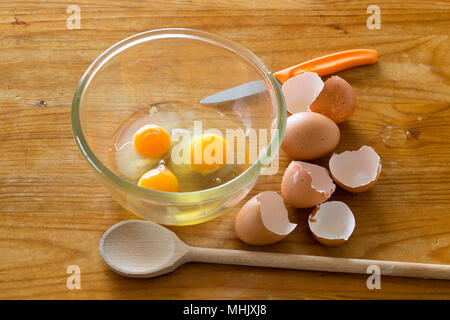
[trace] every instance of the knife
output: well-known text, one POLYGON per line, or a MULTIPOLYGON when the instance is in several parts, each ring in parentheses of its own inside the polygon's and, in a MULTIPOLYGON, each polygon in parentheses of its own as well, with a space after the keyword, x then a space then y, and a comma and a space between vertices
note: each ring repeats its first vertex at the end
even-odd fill
MULTIPOLYGON (((376 63, 378 56, 377 51, 370 49, 357 49, 338 52, 310 60, 274 73, 274 75, 280 87, 289 79, 305 72, 314 72, 321 76, 332 74, 353 67, 372 64, 376 63)), ((230 88, 207 97, 199 102, 205 104, 212 103, 216 103, 228 101, 246 97, 261 93, 267 90, 265 83, 261 80, 256 80, 234 87, 230 88)))

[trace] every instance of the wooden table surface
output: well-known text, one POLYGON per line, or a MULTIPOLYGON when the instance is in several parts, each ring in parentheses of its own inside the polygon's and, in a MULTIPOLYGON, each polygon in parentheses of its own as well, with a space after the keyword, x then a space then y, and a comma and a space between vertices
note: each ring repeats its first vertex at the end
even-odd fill
MULTIPOLYGON (((290 219, 301 226, 283 242, 263 248, 252 248, 240 242, 233 232, 234 210, 202 225, 172 228, 186 243, 198 246, 272 251, 276 252, 445 264, 450 264, 450 96, 449 37, 450 3, 443 1, 249 1, 210 0, 206 1, 79 0, 75 1, 0 0, 0 299, 125 299, 207 299, 381 299, 450 298, 450 281, 382 277, 380 290, 369 290, 365 284, 368 276, 213 265, 187 264, 172 274, 153 279, 139 280, 123 278, 110 271, 99 256, 98 242, 104 231, 116 222, 136 218, 116 203, 99 183, 77 148, 71 132, 70 113, 72 98, 79 79, 96 56, 121 39, 146 30, 165 27, 188 27, 220 34, 249 48, 274 71, 310 58, 340 50, 364 47, 378 50, 380 57, 377 65, 349 70, 339 74, 354 87, 358 97, 358 110, 349 122, 341 126, 342 139, 337 151, 357 148, 364 144, 373 146, 381 155, 384 170, 378 183, 370 192, 352 195, 338 189, 331 198, 344 201, 352 207, 357 221, 355 232, 347 244, 334 248, 324 247, 313 239, 306 225, 306 218, 310 210, 290 210, 290 219), (81 290, 66 288, 67 267, 78 264, 81 272, 81 290), (67 8, 71 3, 81 8, 81 29, 67 29, 67 8), (367 29, 367 6, 377 4, 381 10, 381 29, 367 29)), ((248 198, 264 190, 279 191, 281 178, 289 159, 282 153, 279 175, 262 177, 248 198)))

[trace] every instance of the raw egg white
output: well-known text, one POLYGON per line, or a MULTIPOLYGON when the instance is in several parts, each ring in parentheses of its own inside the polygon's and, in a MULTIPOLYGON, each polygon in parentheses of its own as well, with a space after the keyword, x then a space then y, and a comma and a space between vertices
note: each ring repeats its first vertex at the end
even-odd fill
POLYGON ((147 158, 140 155, 135 149, 132 142, 128 142, 115 152, 115 158, 114 164, 121 176, 134 182, 135 184, 144 173, 157 166, 158 162, 158 159, 147 158))

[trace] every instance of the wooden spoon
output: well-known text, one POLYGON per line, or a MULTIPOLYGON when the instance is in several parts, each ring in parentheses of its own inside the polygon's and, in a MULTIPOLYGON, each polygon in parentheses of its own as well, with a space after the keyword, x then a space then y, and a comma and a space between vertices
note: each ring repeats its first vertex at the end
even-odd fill
POLYGON ((106 231, 100 242, 100 252, 107 265, 116 272, 127 277, 142 278, 159 276, 173 271, 181 265, 188 262, 198 262, 254 266, 323 271, 366 274, 368 266, 377 265, 380 269, 382 275, 425 278, 450 280, 450 266, 446 265, 428 264, 388 261, 341 258, 264 252, 193 247, 184 243, 171 231, 164 227, 150 221, 134 220, 128 220, 116 224, 106 231))

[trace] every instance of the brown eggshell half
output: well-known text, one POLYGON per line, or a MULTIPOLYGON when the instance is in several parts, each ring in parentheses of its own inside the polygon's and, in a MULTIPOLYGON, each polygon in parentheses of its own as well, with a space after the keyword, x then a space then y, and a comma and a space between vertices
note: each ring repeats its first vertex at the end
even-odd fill
POLYGON ((296 224, 290 223, 288 219, 288 212, 284 205, 282 197, 275 192, 271 191, 267 191, 259 194, 252 198, 241 208, 236 217, 235 222, 235 232, 240 239, 244 242, 251 245, 266 245, 275 243, 283 239, 296 228, 296 224))
POLYGON ((310 106, 310 110, 314 112, 320 113, 330 118, 337 123, 341 123, 347 120, 352 116, 356 109, 357 102, 356 95, 353 88, 345 80, 338 76, 332 76, 326 80, 323 89, 317 98, 310 106))
POLYGON ((296 160, 310 160, 319 158, 332 152, 338 144, 340 139, 340 131, 337 125, 329 118, 321 114, 313 112, 301 112, 288 116, 285 134, 281 146, 282 150, 290 157, 296 160))
POLYGON ((311 104, 318 97, 324 86, 324 83, 318 74, 313 72, 305 72, 289 79, 283 84, 282 89, 286 105, 287 111, 292 114, 300 112, 308 111, 311 104))
POLYGON ((380 175, 382 166, 380 158, 374 149, 368 146, 362 146, 358 151, 346 151, 340 154, 333 154, 329 161, 330 172, 333 179, 340 187, 349 192, 358 193, 366 191, 373 187, 377 181, 380 175))
POLYGON ((297 208, 306 208, 313 207, 328 200, 328 199, 335 190, 335 185, 329 175, 328 170, 320 166, 299 161, 292 161, 286 170, 282 178, 281 191, 283 197, 286 203, 287 204, 297 208))
POLYGON ((355 219, 351 210, 345 203, 338 201, 329 201, 318 206, 310 215, 308 219, 308 224, 313 235, 319 242, 327 246, 337 246, 347 241, 353 232, 355 227, 355 219))

